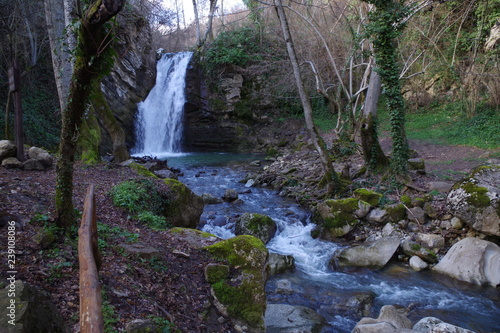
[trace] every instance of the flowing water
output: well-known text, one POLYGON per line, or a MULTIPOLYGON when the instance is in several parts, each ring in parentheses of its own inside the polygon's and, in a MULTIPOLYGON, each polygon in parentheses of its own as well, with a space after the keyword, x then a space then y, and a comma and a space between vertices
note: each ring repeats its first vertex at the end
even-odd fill
POLYGON ((180 143, 182 136, 182 127, 183 110, 185 102, 185 82, 186 70, 192 56, 192 52, 184 52, 172 54, 164 54, 157 64, 157 74, 156 83, 154 87, 150 92, 145 101, 138 104, 138 112, 136 124, 136 145, 132 151, 133 155, 140 156, 148 155, 153 156, 160 156, 166 153, 176 153, 180 152, 180 143))
POLYGON ((482 333, 500 332, 500 292, 493 288, 473 287, 426 272, 414 272, 405 265, 393 264, 382 270, 361 270, 349 272, 340 272, 330 269, 329 262, 332 254, 344 245, 315 239, 309 235, 314 226, 310 220, 310 214, 290 199, 279 197, 274 191, 264 188, 248 187, 240 181, 249 172, 255 172, 257 167, 252 167, 249 162, 260 156, 221 154, 195 154, 181 153, 178 148, 182 130, 182 106, 184 102, 184 84, 185 70, 191 56, 190 52, 164 56, 159 62, 157 84, 148 97, 139 107, 140 113, 137 126, 138 142, 135 151, 135 155, 150 155, 168 159, 168 164, 172 167, 180 168, 185 174, 179 179, 199 195, 208 193, 221 198, 227 189, 237 189, 241 201, 237 203, 224 203, 206 206, 199 228, 223 238, 234 237, 234 218, 245 212, 267 214, 278 224, 278 230, 275 236, 267 245, 269 251, 294 256, 297 268, 294 272, 274 276, 269 279, 266 288, 269 303, 283 303, 306 306, 315 310, 327 320, 330 325, 324 332, 350 332, 362 316, 363 300, 373 299, 370 316, 377 317, 380 307, 387 304, 396 305, 408 308, 408 316, 414 323, 422 317, 435 316, 444 321, 482 333), (285 283, 289 289, 284 293, 278 291, 285 283))
POLYGON ((326 318, 331 326, 323 332, 350 332, 362 316, 355 301, 359 295, 371 295, 374 299, 370 316, 377 317, 380 307, 389 304, 409 308, 409 317, 414 323, 423 317, 434 316, 444 321, 479 332, 500 332, 500 294, 495 288, 475 287, 459 283, 430 272, 413 272, 408 266, 395 263, 382 270, 361 270, 349 272, 340 272, 332 270, 328 264, 333 253, 343 245, 314 239, 309 235, 314 225, 310 221, 308 212, 302 209, 293 201, 278 196, 274 191, 264 188, 247 187, 241 181, 246 173, 257 171, 247 163, 259 157, 246 155, 238 156, 227 154, 188 154, 182 157, 169 158, 169 165, 181 168, 184 173, 180 180, 198 194, 209 193, 218 197, 223 196, 226 189, 236 189, 242 202, 237 204, 225 203, 207 206, 201 218, 200 228, 223 238, 234 237, 234 217, 246 212, 267 214, 278 224, 278 231, 274 238, 267 244, 268 249, 273 252, 294 256, 297 268, 295 272, 275 276, 270 278, 267 284, 268 303, 284 303, 310 307, 326 318), (292 294, 276 292, 282 280, 287 280, 294 292, 292 294))

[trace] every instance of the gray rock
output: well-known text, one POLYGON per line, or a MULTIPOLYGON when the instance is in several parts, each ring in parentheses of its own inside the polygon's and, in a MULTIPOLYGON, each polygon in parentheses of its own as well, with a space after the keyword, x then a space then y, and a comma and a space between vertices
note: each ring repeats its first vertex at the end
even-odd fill
POLYGON ((468 178, 454 185, 452 190, 448 193, 446 205, 449 212, 460 219, 474 229, 488 235, 496 236, 500 236, 500 166, 494 164, 493 166, 481 167, 476 168, 468 178))
POLYGON ((5 158, 14 157, 16 156, 17 152, 15 144, 11 141, 7 140, 0 140, 0 161, 3 161, 5 158))
POLYGON ((444 322, 437 318, 433 317, 426 317, 417 322, 413 327, 413 331, 419 333, 475 333, 473 331, 453 325, 444 322))
POLYGON ((367 217, 366 218, 368 222, 375 223, 383 223, 387 221, 388 217, 387 211, 382 209, 377 208, 372 210, 371 210, 367 217))
POLYGON ((156 249, 146 244, 139 242, 135 242, 137 243, 124 243, 118 244, 118 247, 122 249, 126 254, 132 255, 136 255, 141 258, 144 259, 158 258, 160 254, 160 252, 156 249))
POLYGON ((213 195, 209 193, 205 193, 200 197, 202 198, 204 203, 208 205, 211 204, 218 204, 223 202, 224 201, 220 198, 216 197, 213 195))
POLYGON ((453 185, 453 184, 447 182, 443 182, 438 181, 434 182, 430 182, 429 185, 429 191, 438 191, 442 193, 448 193, 451 189, 453 185))
POLYGON ((457 217, 453 217, 450 221, 451 225, 452 228, 457 229, 462 229, 464 225, 462 221, 457 217))
POLYGON ((424 210, 420 207, 412 207, 414 208, 410 208, 407 214, 408 219, 411 221, 413 221, 419 224, 424 224, 425 222, 425 214, 424 210))
POLYGON ((351 333, 407 333, 414 332, 411 328, 412 326, 411 321, 407 318, 399 313, 392 305, 386 305, 381 308, 378 319, 368 318, 362 318, 357 324, 351 333))
POLYGON ((236 190, 232 189, 227 189, 224 194, 223 199, 229 202, 232 202, 237 200, 238 198, 238 194, 236 190))
POLYGON ((269 270, 269 275, 274 275, 294 270, 295 268, 295 261, 293 255, 283 255, 271 252, 270 251, 268 260, 269 270))
POLYGON ((483 285, 488 284, 494 287, 500 285, 500 247, 494 243, 476 238, 468 237, 460 241, 453 245, 444 257, 433 269, 436 272, 447 275, 459 280, 479 285, 483 285))
POLYGON ((400 241, 399 237, 386 237, 375 241, 365 243, 361 245, 349 248, 344 248, 334 255, 331 262, 341 267, 357 266, 362 267, 383 268, 394 254, 400 245, 400 241))
POLYGON ((176 174, 170 170, 166 169, 161 169, 163 170, 158 170, 154 171, 154 174, 160 178, 165 178, 176 179, 176 180, 178 179, 177 174, 176 174))
POLYGON ((235 232, 236 235, 251 235, 255 237, 260 239, 264 244, 268 243, 275 234, 277 230, 277 226, 275 222, 269 216, 261 214, 253 213, 245 213, 239 217, 236 221, 235 232))
POLYGON ((440 249, 444 247, 445 245, 445 239, 441 235, 433 234, 418 233, 416 236, 416 241, 423 246, 429 249, 440 249))
POLYGON ((43 292, 28 284, 20 280, 14 281, 7 280, 8 284, 5 288, 0 290, 0 331, 4 333, 22 333, 41 332, 62 333, 66 332, 64 322, 56 307, 51 301, 47 293, 43 292), (15 296, 10 298, 9 294, 15 289, 15 296), (8 322, 13 320, 14 325, 8 322))
POLYGON ((6 167, 4 168, 14 169, 18 169, 22 167, 22 162, 21 162, 15 157, 9 157, 2 160, 2 166, 6 167))
POLYGON ((325 320, 313 310, 306 307, 283 304, 268 304, 265 315, 265 324, 267 333, 319 333, 326 324, 325 320))
POLYGON ((284 279, 276 281, 276 288, 275 293, 279 294, 283 294, 290 295, 294 293, 290 280, 284 279))
POLYGON ((38 159, 29 159, 23 162, 22 166, 24 170, 28 170, 41 171, 45 170, 45 168, 44 166, 38 159))
POLYGON ((409 261, 409 263, 410 267, 416 271, 419 271, 427 269, 429 266, 426 262, 419 257, 417 256, 412 256, 409 261))
POLYGON ((35 147, 31 147, 28 151, 28 155, 30 159, 35 159, 39 161, 43 166, 47 168, 53 166, 54 160, 54 158, 45 150, 41 148, 35 147))

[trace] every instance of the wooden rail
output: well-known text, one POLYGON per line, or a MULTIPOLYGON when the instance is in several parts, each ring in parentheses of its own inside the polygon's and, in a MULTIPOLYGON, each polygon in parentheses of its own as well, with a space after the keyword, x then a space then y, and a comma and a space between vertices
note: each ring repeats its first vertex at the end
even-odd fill
POLYGON ((78 252, 80 275, 80 333, 100 333, 104 332, 104 326, 102 312, 102 294, 101 296, 102 287, 99 281, 98 271, 102 262, 102 258, 99 252, 97 238, 97 229, 94 185, 90 185, 87 191, 81 223, 79 230, 78 252))

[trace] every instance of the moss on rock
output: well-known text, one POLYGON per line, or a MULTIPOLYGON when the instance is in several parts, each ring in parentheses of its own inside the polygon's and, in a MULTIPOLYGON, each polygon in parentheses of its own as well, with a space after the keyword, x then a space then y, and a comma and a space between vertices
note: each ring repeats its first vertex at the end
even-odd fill
POLYGON ((377 206, 379 203, 383 195, 379 193, 372 190, 361 188, 357 189, 353 192, 355 198, 362 200, 366 202, 367 202, 373 206, 377 206))
POLYGON ((235 231, 237 235, 251 235, 260 239, 262 242, 267 243, 274 235, 277 229, 277 225, 269 216, 261 214, 253 213, 244 213, 238 220, 236 224, 236 229, 235 231))
POLYGON ((252 328, 251 332, 264 332, 264 317, 266 305, 265 283, 267 278, 266 267, 268 252, 263 242, 255 237, 248 235, 243 235, 221 241, 204 248, 218 259, 226 260, 232 269, 228 277, 218 273, 210 276, 210 280, 214 295, 223 307, 220 311, 225 312, 235 321, 252 328))
POLYGON ((142 165, 134 162, 135 163, 130 163, 129 166, 131 168, 139 175, 147 177, 158 178, 155 174, 142 165))
POLYGON ((352 228, 355 225, 360 222, 355 215, 356 210, 360 207, 360 202, 365 202, 355 198, 346 198, 348 199, 326 200, 318 204, 315 219, 320 225, 320 231, 319 236, 320 238, 329 239, 333 237, 340 237, 348 233, 352 228))
POLYGON ((171 223, 175 226, 194 228, 198 225, 200 216, 203 213, 204 205, 203 199, 199 196, 193 193, 186 185, 179 181, 174 179, 164 179, 164 183, 168 186, 169 190, 168 193, 169 201, 166 206, 164 214, 171 223))

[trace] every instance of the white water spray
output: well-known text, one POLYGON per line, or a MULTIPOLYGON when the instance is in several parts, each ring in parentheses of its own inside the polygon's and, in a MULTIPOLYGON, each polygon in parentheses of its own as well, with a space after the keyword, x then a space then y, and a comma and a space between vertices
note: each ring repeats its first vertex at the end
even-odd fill
POLYGON ((150 92, 146 100, 138 104, 138 115, 136 123, 136 145, 133 150, 134 156, 146 156, 144 155, 156 156, 169 155, 181 152, 182 126, 183 111, 185 102, 185 80, 187 68, 192 56, 192 52, 183 52, 172 54, 164 54, 157 64, 157 74, 156 83, 154 87, 150 92))

